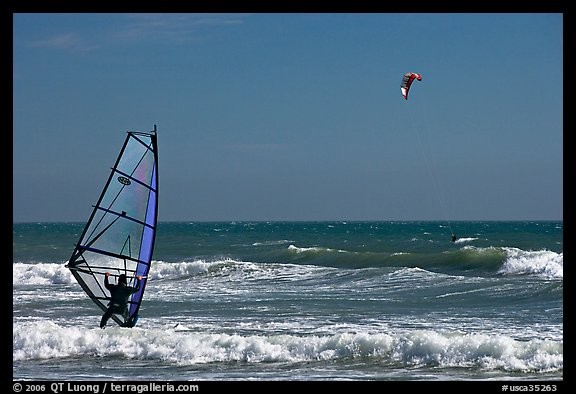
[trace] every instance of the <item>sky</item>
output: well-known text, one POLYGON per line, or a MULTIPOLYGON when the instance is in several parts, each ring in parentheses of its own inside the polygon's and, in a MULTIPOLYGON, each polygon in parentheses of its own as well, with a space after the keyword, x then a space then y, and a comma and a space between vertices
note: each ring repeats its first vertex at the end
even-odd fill
POLYGON ((13 13, 13 222, 86 222, 115 161, 127 131, 158 129, 159 181, 159 221, 390 220, 563 220, 563 13, 267 13, 245 14, 13 13), (423 80, 414 82, 407 101, 401 95, 400 82, 405 72, 420 72, 423 80))

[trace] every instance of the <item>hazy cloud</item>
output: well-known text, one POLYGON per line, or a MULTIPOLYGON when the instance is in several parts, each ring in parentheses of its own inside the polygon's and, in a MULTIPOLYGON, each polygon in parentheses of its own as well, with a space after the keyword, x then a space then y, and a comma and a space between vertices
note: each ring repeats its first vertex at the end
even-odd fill
POLYGON ((49 49, 66 50, 89 50, 94 49, 98 46, 93 42, 89 43, 78 34, 73 32, 63 33, 50 36, 46 38, 30 41, 28 44, 29 47, 49 49))
POLYGON ((115 45, 144 43, 148 44, 153 43, 172 44, 176 45, 200 40, 206 29, 212 29, 224 26, 240 25, 249 14, 139 14, 103 14, 99 16, 105 23, 87 34, 85 29, 83 35, 74 31, 54 33, 44 38, 28 40, 27 46, 35 48, 76 51, 87 51, 115 45))

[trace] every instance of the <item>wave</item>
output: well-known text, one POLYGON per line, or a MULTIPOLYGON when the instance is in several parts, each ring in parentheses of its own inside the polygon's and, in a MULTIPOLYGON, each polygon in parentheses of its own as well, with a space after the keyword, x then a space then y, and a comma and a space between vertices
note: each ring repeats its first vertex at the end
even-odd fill
POLYGON ((50 263, 13 263, 12 269, 13 275, 13 285, 36 285, 59 284, 75 284, 77 282, 71 273, 69 269, 64 266, 64 264, 50 263))
POLYGON ((548 250, 532 251, 525 251, 515 248, 504 248, 507 258, 499 272, 504 274, 519 275, 527 274, 528 275, 535 275, 549 279, 563 279, 563 253, 556 253, 548 250))
MULTIPOLYGON (((237 271, 254 273, 258 272, 262 275, 269 275, 271 269, 275 270, 273 274, 278 275, 278 267, 283 267, 300 276, 305 272, 313 275, 313 267, 349 269, 394 267, 401 268, 418 268, 428 271, 456 275, 464 275, 468 274, 494 276, 498 275, 511 276, 531 276, 546 280, 563 280, 563 254, 547 250, 529 251, 508 247, 496 247, 480 248, 468 245, 456 250, 433 254, 429 253, 400 252, 391 254, 371 252, 351 252, 343 250, 317 247, 299 247, 291 244, 282 252, 278 262, 253 262, 230 258, 200 259, 176 262, 153 261, 149 276, 152 280, 169 279, 184 279, 194 276, 207 274, 222 275, 237 271)), ((64 264, 52 263, 17 263, 13 264, 13 285, 24 285, 76 284, 76 281, 64 264)), ((316 270, 318 274, 324 273, 316 270)))
MULTIPOLYGON (((76 284, 78 283, 64 263, 60 264, 56 263, 13 263, 13 285, 62 285, 76 284)), ((161 261, 152 261, 151 269, 148 276, 151 280, 170 279, 185 279, 195 275, 199 275, 221 269, 224 267, 242 263, 231 259, 226 259, 211 261, 200 259, 187 262, 170 263, 161 261)))
MULTIPOLYGON (((412 251, 388 253, 368 251, 364 252, 348 251, 340 249, 317 247, 302 247, 291 244, 288 248, 279 254, 279 258, 288 262, 345 268, 386 267, 399 267, 418 268, 452 274, 462 274, 471 273, 475 275, 483 273, 491 275, 532 275, 543 279, 552 280, 563 279, 563 252, 558 253, 548 250, 527 251, 511 247, 478 247, 467 244, 459 248, 434 252, 426 252, 412 251)), ((474 238, 462 240, 462 244, 471 242, 474 238)))
POLYGON ((189 365, 219 362, 243 362, 250 363, 273 362, 309 362, 357 359, 372 360, 380 365, 392 365, 408 367, 425 366, 444 368, 461 367, 537 373, 559 372, 563 370, 563 341, 547 339, 517 340, 509 336, 474 333, 449 333, 432 330, 411 330, 399 332, 376 333, 372 332, 347 332, 329 335, 245 335, 188 331, 175 328, 140 328, 126 329, 112 327, 105 330, 74 327, 64 327, 52 322, 42 321, 28 321, 13 323, 13 361, 59 359, 83 357, 122 357, 126 359, 150 360, 179 365, 189 365))

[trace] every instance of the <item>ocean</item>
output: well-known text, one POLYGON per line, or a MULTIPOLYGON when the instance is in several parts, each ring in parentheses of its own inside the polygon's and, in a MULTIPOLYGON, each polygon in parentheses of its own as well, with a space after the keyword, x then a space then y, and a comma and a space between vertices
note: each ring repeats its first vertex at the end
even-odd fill
POLYGON ((84 223, 13 223, 13 379, 20 381, 435 381, 549 381, 559 385, 563 379, 563 221, 503 222, 370 222, 336 221, 332 222, 159 222, 152 264, 137 326, 123 329, 111 321, 105 329, 98 328, 102 311, 90 300, 65 266, 83 229, 84 223), (460 237, 454 243, 449 239, 452 230, 460 237))

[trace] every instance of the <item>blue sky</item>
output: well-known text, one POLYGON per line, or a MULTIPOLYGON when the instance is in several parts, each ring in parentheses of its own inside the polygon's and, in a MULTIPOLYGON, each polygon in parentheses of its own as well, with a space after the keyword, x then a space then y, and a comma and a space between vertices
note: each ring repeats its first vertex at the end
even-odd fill
POLYGON ((541 13, 469 14, 362 14, 358 13, 266 14, 48 14, 13 14, 13 221, 86 221, 128 131, 159 129, 160 221, 187 220, 562 220, 563 209, 563 15, 541 13), (422 81, 413 84, 408 101, 402 98, 399 85, 404 72, 422 73, 422 81))

